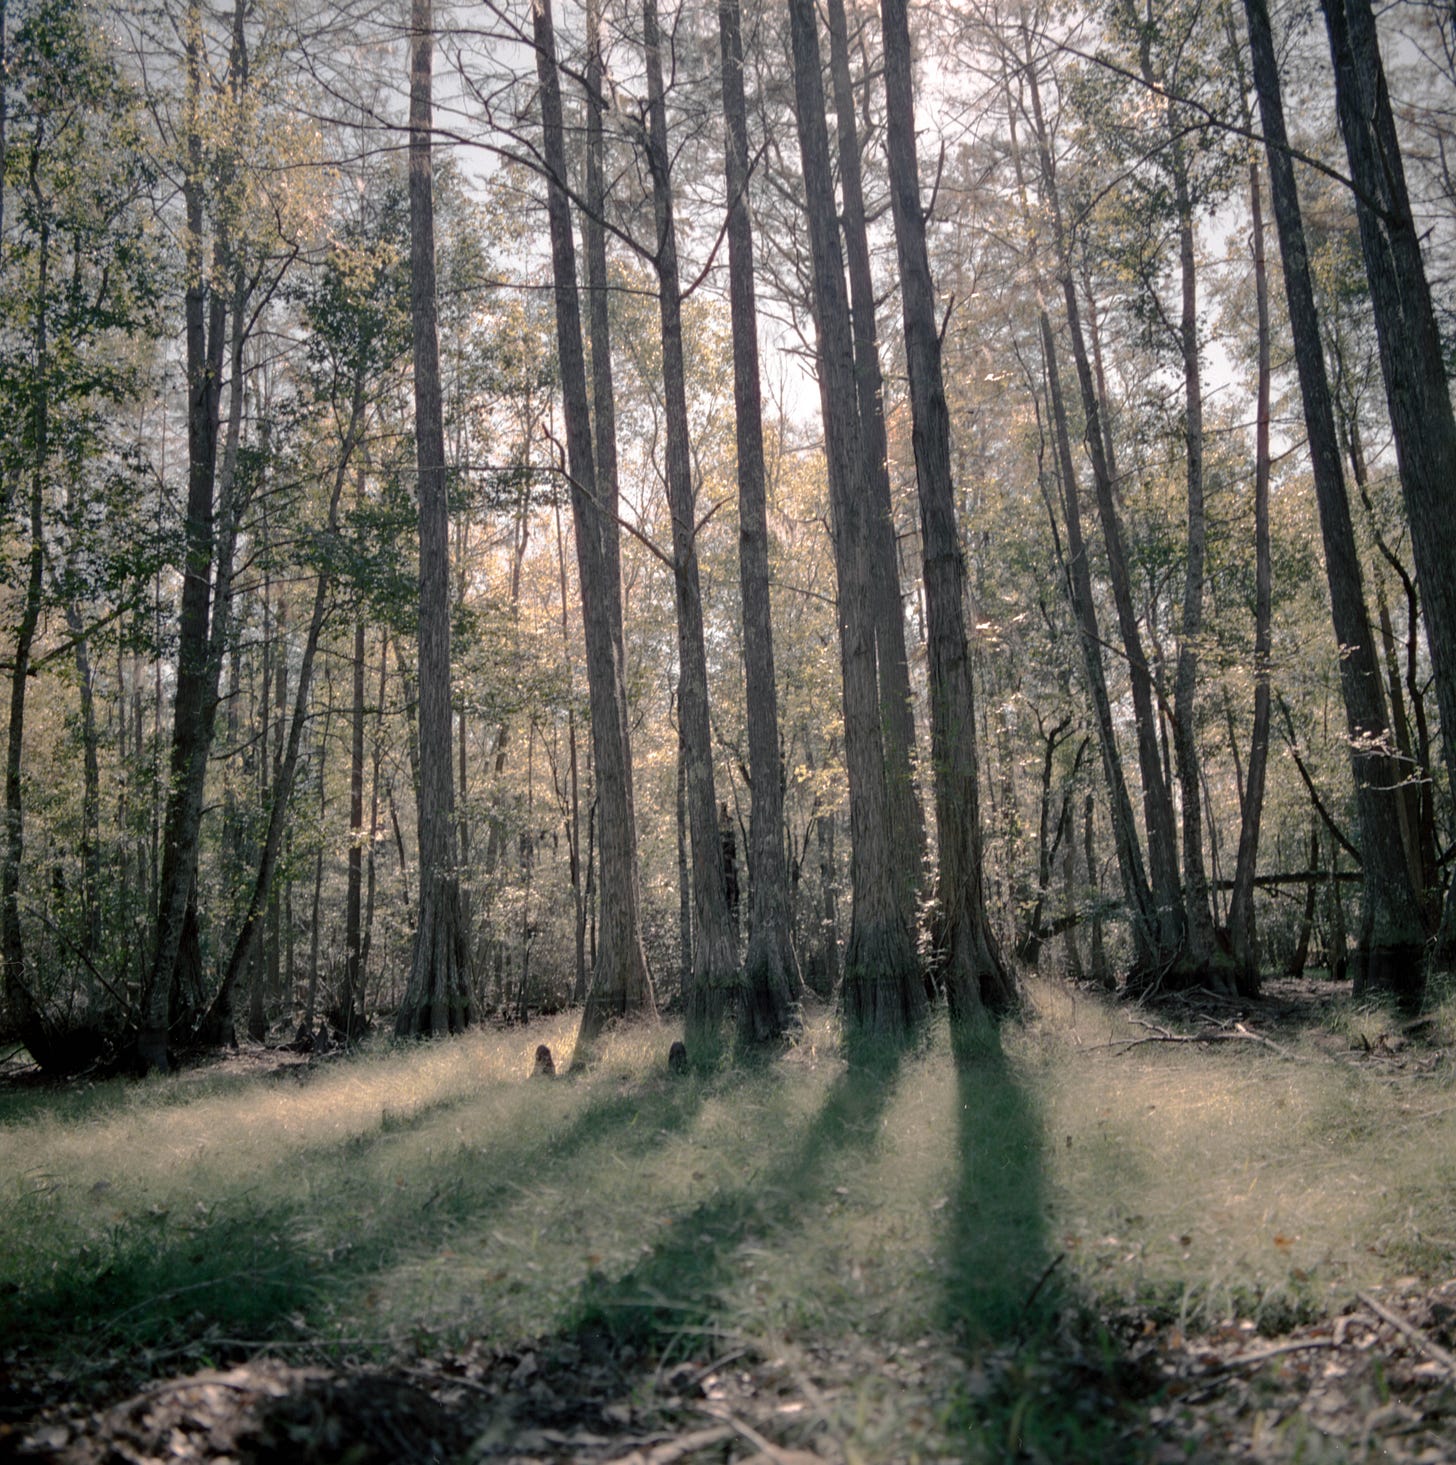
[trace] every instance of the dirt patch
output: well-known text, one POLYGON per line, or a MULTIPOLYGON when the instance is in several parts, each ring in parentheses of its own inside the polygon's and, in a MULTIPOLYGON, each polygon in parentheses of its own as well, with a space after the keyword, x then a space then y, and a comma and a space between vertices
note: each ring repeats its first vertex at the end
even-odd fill
POLYGON ((108 1465, 156 1460, 298 1462, 302 1465, 389 1465, 419 1465, 458 1458, 467 1440, 465 1420, 411 1381, 375 1371, 341 1374, 318 1368, 295 1368, 263 1358, 227 1371, 207 1371, 160 1383, 109 1409, 84 1417, 57 1415, 30 1429, 18 1443, 19 1458, 54 1462, 58 1465, 108 1465))
POLYGON ((820 1433, 818 1421, 793 1419, 803 1409, 785 1405, 772 1369, 680 1364, 666 1375, 630 1355, 620 1363, 569 1341, 518 1352, 470 1351, 387 1371, 292 1367, 265 1357, 223 1372, 205 1371, 152 1386, 116 1406, 84 1415, 61 1407, 0 1439, 19 1459, 53 1465, 135 1465, 162 1460, 213 1465, 439 1465, 456 1460, 511 1465, 564 1462, 666 1465, 676 1461, 774 1461, 781 1465, 836 1458, 834 1453, 806 1453, 786 1440, 820 1433))
MULTIPOLYGON (((1259 1337, 1247 1321, 1191 1336, 1134 1313, 1103 1320, 1119 1343, 1115 1355, 1089 1343, 1084 1319, 1052 1348, 1007 1347, 967 1363, 931 1341, 877 1356, 861 1342, 823 1342, 800 1356, 770 1358, 745 1351, 714 1361, 681 1361, 665 1372, 650 1359, 559 1338, 523 1351, 472 1350, 385 1370, 291 1367, 265 1356, 226 1371, 206 1371, 156 1384, 109 1408, 84 1413, 59 1406, 0 1440, 24 1460, 60 1465, 137 1465, 160 1460, 237 1465, 434 1465, 457 1461, 496 1465, 671 1465, 675 1462, 787 1465, 853 1461, 839 1429, 852 1421, 866 1376, 962 1420, 1014 1419, 1028 1407, 1061 1408, 1116 1421, 1121 1459, 1151 1462, 1365 1460, 1440 1465, 1456 1455, 1456 1279, 1429 1290, 1416 1284, 1356 1302, 1346 1313, 1275 1338, 1259 1337)), ((966 1459, 967 1440, 948 1428, 943 1460, 966 1459)), ((1021 1456, 997 1423, 1011 1460, 1021 1456)))

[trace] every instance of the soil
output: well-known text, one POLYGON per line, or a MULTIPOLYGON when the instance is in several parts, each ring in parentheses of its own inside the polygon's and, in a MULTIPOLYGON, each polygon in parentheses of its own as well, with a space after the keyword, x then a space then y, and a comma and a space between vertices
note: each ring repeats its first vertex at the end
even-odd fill
MULTIPOLYGON (((553 1462, 624 1465, 724 1462, 728 1465, 852 1465, 860 1458, 840 1434, 871 1376, 889 1393, 924 1399, 945 1420, 983 1405, 1014 1421, 1001 1459, 1084 1459, 1026 1453, 1014 1431, 1017 1409, 1064 1410, 1096 1418, 1117 1444, 1098 1458, 1151 1462, 1380 1460, 1435 1465, 1456 1460, 1456 1279, 1407 1278, 1354 1298, 1343 1313, 1269 1338, 1240 1320, 1194 1336, 1144 1313, 1067 1320, 1061 1336, 1034 1349, 1016 1343, 972 1360, 947 1351, 941 1338, 878 1354, 861 1340, 825 1340, 811 1352, 775 1357, 720 1340, 712 1356, 664 1364, 591 1333, 547 1339, 528 1349, 498 1350, 483 1344, 450 1356, 405 1358, 388 1367, 261 1356, 146 1384, 125 1363, 84 1385, 52 1373, 7 1343, 0 1352, 0 1456, 63 1465, 134 1465, 158 1461, 318 1465, 408 1465, 460 1461, 513 1465, 553 1462)), ((1335 1060, 1398 1069, 1453 1061, 1415 1024, 1392 1023, 1386 1036, 1355 1048, 1321 1022, 1339 991, 1326 982, 1272 982, 1257 1004, 1189 994, 1140 1013, 1149 1041, 1250 1041, 1281 1046, 1304 1032, 1335 1060)), ((949 1426, 942 1453, 917 1458, 965 1459, 949 1426)), ((289 1077, 302 1060, 279 1053, 266 1063, 289 1077)))

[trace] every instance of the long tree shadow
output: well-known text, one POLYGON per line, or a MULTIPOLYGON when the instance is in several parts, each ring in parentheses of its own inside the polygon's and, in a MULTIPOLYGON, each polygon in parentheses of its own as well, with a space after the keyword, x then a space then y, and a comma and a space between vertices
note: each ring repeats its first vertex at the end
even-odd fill
POLYGON ((956 1339, 968 1369, 966 1386, 952 1409, 952 1426, 962 1435, 967 1457, 1115 1461, 1141 1458, 1134 1395, 1145 1392, 1130 1374, 1120 1349, 1062 1268, 1066 1259, 1049 1232, 1045 1124, 1033 1094, 1002 1047, 996 1031, 958 1035, 955 1050, 959 1170, 952 1197, 943 1264, 942 1321, 956 1339))
POLYGON ((37 1285, 0 1295, 0 1333, 25 1338, 32 1353, 61 1353, 80 1344, 97 1359, 115 1351, 179 1350, 189 1338, 228 1337, 249 1348, 299 1336, 298 1326, 327 1315, 335 1304, 351 1305, 372 1277, 389 1267, 438 1248, 445 1237, 488 1229, 492 1218, 516 1203, 537 1177, 558 1173, 594 1153, 608 1153, 627 1163, 691 1126, 705 1098, 725 1085, 658 1078, 593 1099, 544 1142, 534 1135, 494 1142, 486 1148, 461 1144, 447 1156, 418 1145, 407 1155, 403 1144, 424 1114, 370 1134, 341 1137, 327 1153, 314 1147, 306 1157, 309 1179, 272 1202, 234 1196, 189 1218, 147 1213, 118 1222, 99 1246, 85 1246, 73 1265, 37 1285), (397 1183, 381 1190, 365 1160, 371 1146, 400 1147, 397 1183), (350 1214, 347 1220, 315 1213, 321 1194, 350 1214))
POLYGON ((727 1306, 726 1289, 740 1271, 739 1248, 754 1240, 770 1241, 775 1233, 801 1222, 806 1208, 826 1194, 828 1164, 844 1151, 870 1148, 881 1133, 880 1120, 894 1092, 904 1050, 887 1046, 857 1053, 854 1063, 834 1081, 799 1142, 767 1170, 755 1172, 744 1185, 718 1194, 676 1218, 636 1266, 613 1279, 596 1273, 586 1279, 562 1335, 592 1356, 619 1356, 624 1348, 666 1362, 683 1340, 717 1332, 727 1306))

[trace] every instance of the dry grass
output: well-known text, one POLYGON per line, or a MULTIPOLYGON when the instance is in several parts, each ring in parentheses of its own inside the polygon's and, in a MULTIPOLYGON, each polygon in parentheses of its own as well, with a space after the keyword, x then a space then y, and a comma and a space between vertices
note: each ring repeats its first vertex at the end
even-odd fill
POLYGON ((111 1354, 220 1356, 244 1346, 300 1346, 357 1354, 598 1333, 666 1362, 750 1345, 794 1373, 839 1371, 833 1427, 868 1460, 897 1460, 967 1427, 953 1397, 966 1362, 1031 1335, 1060 1308, 1150 1307, 1189 1326, 1239 1313, 1273 1330, 1405 1271, 1448 1275, 1456 1254, 1456 1101, 1449 1066, 1360 1062, 1309 1036, 1285 1058, 1252 1044, 1139 1046, 1127 1011, 1038 981, 1029 1019, 959 1066, 942 1026, 915 1053, 850 1073, 828 1018, 814 1020, 795 1049, 772 1063, 672 1079, 665 1069, 669 1027, 610 1035, 586 1076, 529 1080, 535 1044, 549 1042, 564 1073, 574 1036, 571 1020, 379 1051, 314 1067, 307 1077, 215 1074, 0 1098, 0 1326, 81 1370, 111 1354), (1057 1258, 1057 1283, 1027 1303, 1057 1258))
MULTIPOLYGON (((1112 1296, 1160 1298, 1197 1322, 1249 1313, 1274 1330, 1300 1314, 1327 1310, 1396 1270, 1441 1271, 1456 1259, 1456 1097, 1450 1063, 1424 1068, 1360 1062, 1308 1037, 1293 1044, 1286 1059, 1254 1043, 1118 1045, 1150 1036, 1121 1008, 1074 998, 1063 988, 1039 983, 1034 989, 1039 1022, 1015 1040, 1045 1096, 1048 1173, 1060 1238, 1087 1286, 1112 1296)), ((1389 1020, 1367 1013, 1351 1028, 1377 1043, 1389 1020)))

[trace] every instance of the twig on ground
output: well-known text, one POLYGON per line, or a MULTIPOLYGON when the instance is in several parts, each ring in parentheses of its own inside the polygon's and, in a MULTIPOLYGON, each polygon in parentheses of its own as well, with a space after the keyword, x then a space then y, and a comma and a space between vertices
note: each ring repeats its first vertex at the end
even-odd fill
POLYGON ((1297 1054, 1249 1028, 1242 1022, 1236 1022, 1235 1027, 1235 1033, 1266 1047, 1280 1056, 1292 1061, 1300 1062, 1307 1061, 1303 1056, 1297 1054))
POLYGON ((734 1431, 725 1424, 682 1435, 655 1446, 644 1454, 638 1447, 625 1455, 611 1457, 606 1465, 673 1465, 698 1451, 732 1438, 734 1431))
POLYGON ((1360 1291, 1356 1295, 1358 1301, 1382 1320, 1402 1334, 1430 1358, 1441 1366, 1452 1378, 1456 1380, 1456 1358, 1424 1332, 1397 1312, 1383 1304, 1366 1292, 1360 1291))
MULTIPOLYGON (((707 1364, 693 1370, 693 1387, 701 1386, 702 1382, 720 1369, 752 1352, 752 1345, 742 1344, 717 1357, 707 1364)), ((653 1373, 652 1386, 656 1390, 663 1381, 667 1365, 666 1355, 659 1361, 653 1373)))
POLYGON ((1208 1375, 1230 1373, 1246 1367, 1256 1367, 1275 1358, 1298 1352, 1309 1351, 1334 1350, 1341 1346, 1332 1338, 1293 1341, 1254 1350, 1212 1365, 1203 1372, 1208 1375))
POLYGON ((1152 1031, 1152 1036, 1112 1040, 1108 1043, 1094 1046, 1110 1049, 1118 1049, 1120 1054, 1140 1046, 1159 1043, 1182 1044, 1209 1044, 1221 1042, 1247 1041, 1266 1047, 1281 1057, 1294 1062, 1310 1062, 1306 1056, 1297 1054, 1248 1028, 1243 1022, 1236 1023, 1232 1029, 1211 1029, 1192 1034, 1178 1034, 1142 1019, 1132 1019, 1136 1024, 1152 1031))
POLYGON ((1023 1331, 1031 1306, 1048 1280, 1066 1258, 1067 1253, 1063 1251, 1058 1254, 1043 1270, 1023 1303, 1021 1315, 1017 1328, 1017 1340, 1022 1340, 1023 1331))
POLYGON ((720 1420, 734 1432, 740 1435, 778 1465, 794 1465, 794 1456, 769 1440, 752 1426, 721 1407, 705 1405, 698 1407, 709 1416, 720 1420))
POLYGON ((794 1347, 785 1340, 777 1340, 771 1351, 771 1355, 781 1358, 792 1375, 799 1389, 808 1401, 828 1437, 839 1449, 841 1458, 847 1459, 849 1455, 845 1442, 835 1429, 829 1403, 823 1393, 814 1382, 802 1357, 794 1347))

